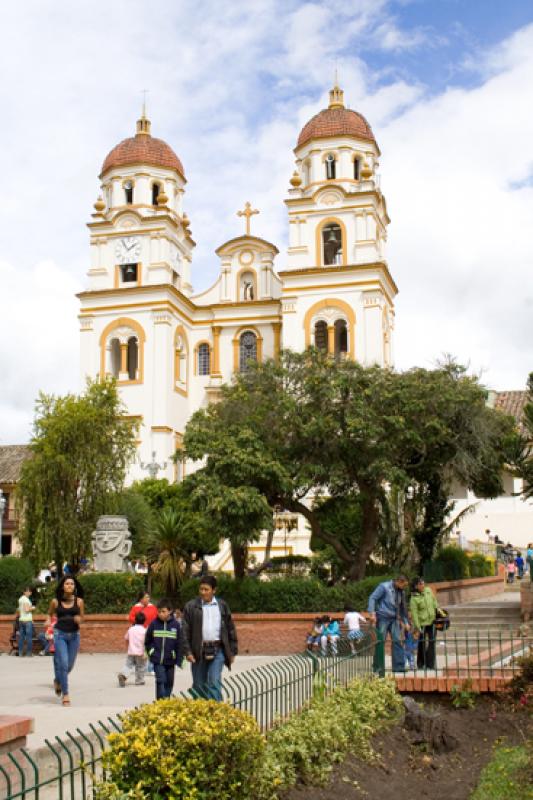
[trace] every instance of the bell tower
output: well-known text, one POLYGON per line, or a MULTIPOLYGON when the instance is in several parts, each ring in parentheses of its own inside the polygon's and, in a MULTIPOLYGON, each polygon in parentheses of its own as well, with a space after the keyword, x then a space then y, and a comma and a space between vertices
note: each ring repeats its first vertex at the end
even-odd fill
POLYGON ((91 233, 91 265, 88 275, 91 289, 130 288, 150 284, 170 283, 189 296, 192 292, 190 271, 194 242, 191 237, 188 217, 183 211, 183 198, 186 181, 181 161, 166 143, 151 136, 151 124, 144 112, 137 123, 135 136, 119 143, 106 157, 100 174, 101 192, 94 206, 95 212, 88 226, 91 233))
POLYGON ((306 124, 300 133, 295 150, 296 162, 286 203, 289 217, 289 245, 287 253, 287 269, 279 274, 284 283, 283 298, 283 346, 302 348, 313 345, 340 358, 354 358, 365 364, 375 363, 386 366, 392 363, 391 336, 394 314, 393 302, 397 291, 384 256, 389 219, 378 173, 380 151, 370 125, 361 114, 345 107, 343 90, 336 83, 329 93, 329 104, 306 124))

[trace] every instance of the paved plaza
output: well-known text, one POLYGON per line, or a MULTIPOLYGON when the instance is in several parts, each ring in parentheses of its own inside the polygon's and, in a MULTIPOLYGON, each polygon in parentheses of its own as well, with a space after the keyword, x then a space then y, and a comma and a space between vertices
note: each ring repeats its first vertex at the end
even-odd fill
MULTIPOLYGON (((0 714, 12 714, 34 717, 34 733, 28 737, 28 748, 40 747, 46 740, 62 735, 67 729, 74 733, 77 727, 86 732, 90 723, 102 720, 135 706, 155 699, 154 677, 147 675, 145 686, 135 686, 131 677, 125 689, 118 686, 117 675, 125 661, 120 654, 80 654, 70 678, 71 707, 63 707, 53 691, 53 657, 20 658, 1 654, 0 659, 1 688, 0 693, 0 714)), ((238 672, 276 661, 276 656, 238 656, 231 672, 238 672)), ((176 669, 175 692, 188 689, 191 685, 190 665, 186 664, 182 670, 176 669)))

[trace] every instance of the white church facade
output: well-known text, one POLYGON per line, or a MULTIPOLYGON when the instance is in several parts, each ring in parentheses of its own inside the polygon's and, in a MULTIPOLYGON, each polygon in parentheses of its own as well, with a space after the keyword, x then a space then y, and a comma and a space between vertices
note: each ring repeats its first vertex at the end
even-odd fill
POLYGON ((122 141, 108 153, 100 173, 101 189, 89 227, 91 256, 87 290, 80 293, 81 365, 82 376, 115 376, 129 414, 140 422, 138 457, 129 474, 132 480, 147 476, 146 466, 154 460, 162 467, 158 474, 174 482, 183 476, 170 458, 180 445, 189 416, 218 396, 220 386, 251 361, 276 358, 281 348, 300 350, 312 344, 340 358, 353 358, 364 364, 391 365, 396 287, 385 260, 388 215, 378 176, 380 150, 366 118, 344 106, 342 90, 337 85, 331 90, 329 107, 316 114, 302 129, 295 150, 295 168, 285 201, 288 213, 289 247, 283 257, 274 244, 250 233, 256 211, 248 202, 240 213, 245 233, 220 245, 216 251, 220 266, 219 278, 209 290, 194 294, 193 250, 195 246, 185 208, 185 172, 180 160, 168 144, 151 136, 151 125, 143 112, 135 136, 122 141))

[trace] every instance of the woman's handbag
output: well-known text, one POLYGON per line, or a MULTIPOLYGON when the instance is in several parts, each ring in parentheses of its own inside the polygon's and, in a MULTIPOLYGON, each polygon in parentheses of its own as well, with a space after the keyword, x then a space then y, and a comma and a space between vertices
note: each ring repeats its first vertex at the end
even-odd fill
POLYGON ((436 613, 435 626, 438 631, 446 631, 450 627, 450 623, 449 614, 446 609, 437 608, 436 613))

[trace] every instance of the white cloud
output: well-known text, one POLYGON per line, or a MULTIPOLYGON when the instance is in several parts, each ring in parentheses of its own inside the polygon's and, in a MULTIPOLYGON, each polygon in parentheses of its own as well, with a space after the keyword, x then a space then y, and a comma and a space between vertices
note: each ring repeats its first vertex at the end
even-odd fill
POLYGON ((0 373, 2 382, 0 441, 26 440, 37 390, 60 392, 78 387, 77 289, 83 286, 88 263, 87 222, 99 189, 97 175, 106 153, 121 139, 132 134, 145 86, 153 133, 169 142, 182 159, 188 179, 186 205, 197 246, 192 270, 196 291, 204 290, 219 274, 214 248, 241 231, 242 223, 235 215, 246 199, 262 210, 252 229, 279 246, 278 268, 283 268, 287 226, 283 202, 293 165, 292 149, 302 124, 325 105, 336 60, 348 103, 369 118, 383 151, 382 178, 391 218, 389 262, 401 290, 398 300, 396 353, 399 364, 429 363, 445 350, 488 370, 486 378, 498 386, 520 387, 533 363, 528 325, 531 314, 531 234, 529 230, 532 112, 524 97, 532 77, 532 29, 525 29, 480 58, 479 87, 468 90, 455 89, 431 98, 429 86, 390 71, 372 72, 364 60, 365 50, 437 46, 435 32, 401 28, 386 0, 312 2, 257 0, 250 6, 181 0, 179 4, 147 4, 141 0, 80 0, 74 6, 67 0, 46 4, 31 0, 23 4, 4 4, 0 10, 3 46, 0 52, 0 70, 17 78, 1 83, 0 212, 0 373))

